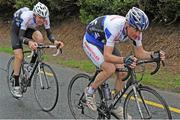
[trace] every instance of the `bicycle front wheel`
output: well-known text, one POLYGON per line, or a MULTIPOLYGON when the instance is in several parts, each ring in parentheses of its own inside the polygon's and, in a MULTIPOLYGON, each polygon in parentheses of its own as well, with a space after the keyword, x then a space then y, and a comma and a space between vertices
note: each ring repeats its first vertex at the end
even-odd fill
POLYGON ((137 90, 137 94, 135 94, 133 90, 130 91, 125 100, 124 107, 124 118, 127 119, 130 117, 132 117, 132 119, 172 119, 171 113, 166 102, 165 101, 156 91, 151 88, 147 86, 141 86, 141 85, 135 90, 137 90), (137 95, 137 97, 134 96, 137 95))
POLYGON ((58 81, 55 73, 52 68, 48 65, 44 63, 42 63, 37 70, 37 72, 35 72, 35 77, 33 82, 34 90, 35 97, 38 104, 42 110, 48 112, 54 109, 57 103, 59 94, 59 90, 58 81))
MULTIPOLYGON (((91 110, 86 106, 86 102, 84 92, 85 88, 87 87, 90 82, 90 76, 85 74, 77 74, 77 75, 73 77, 69 84, 68 89, 68 103, 70 110, 72 114, 75 119, 96 119, 98 115, 98 113, 91 110)), ((96 101, 100 101, 100 97, 99 97, 97 93, 96 96, 96 101), (97 100, 98 98, 99 100, 97 100)))

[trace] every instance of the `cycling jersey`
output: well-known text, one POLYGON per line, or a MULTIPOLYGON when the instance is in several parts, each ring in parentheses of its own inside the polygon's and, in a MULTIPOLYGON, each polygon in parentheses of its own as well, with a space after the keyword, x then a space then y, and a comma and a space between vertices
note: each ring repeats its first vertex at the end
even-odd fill
MULTIPOLYGON (((34 33, 37 29, 38 25, 36 23, 36 19, 34 14, 32 10, 31 12, 29 9, 30 8, 24 7, 15 12, 13 18, 11 33, 11 41, 13 50, 16 49, 22 49, 22 43, 27 44, 30 39, 32 39, 33 32, 34 33), (27 38, 29 39, 26 39, 27 38)), ((50 21, 48 16, 46 19, 45 17, 44 27, 46 30, 48 39, 52 42, 54 42, 55 38, 52 34, 51 30, 50 29, 50 21)))
MULTIPOLYGON (((125 42, 127 37, 127 35, 125 27, 126 18, 122 16, 114 15, 105 15, 107 16, 102 16, 97 18, 91 22, 90 23, 87 27, 86 29, 87 29, 85 36, 87 41, 90 43, 99 47, 102 49, 103 49, 105 44, 107 46, 111 46, 113 47, 116 42, 125 42)), ((142 32, 139 37, 135 40, 134 41, 134 45, 137 46, 141 46, 142 44, 141 39, 142 41, 142 32)))
MULTIPOLYGON (((19 29, 26 30, 28 28, 36 29, 37 25, 35 19, 35 17, 33 11, 28 10, 28 8, 24 7, 26 8, 22 8, 15 12, 14 14, 14 18, 13 18, 15 21, 17 26, 21 28, 19 29)), ((50 21, 48 16, 45 20, 45 24, 44 25, 45 29, 50 29, 50 21)))
MULTIPOLYGON (((96 66, 96 67, 100 68, 102 64, 104 61, 104 54, 103 56, 104 45, 113 47, 114 48, 112 54, 116 56, 121 56, 119 49, 115 46, 116 43, 123 42, 127 41, 128 39, 125 26, 126 20, 126 18, 122 16, 114 15, 105 15, 107 16, 102 16, 97 18, 91 22, 89 24, 86 28, 86 32, 84 36, 83 43, 83 49, 88 57, 96 66)), ((142 45, 142 33, 140 33, 140 36, 134 40, 133 41, 134 45, 137 46, 137 47, 142 45)))

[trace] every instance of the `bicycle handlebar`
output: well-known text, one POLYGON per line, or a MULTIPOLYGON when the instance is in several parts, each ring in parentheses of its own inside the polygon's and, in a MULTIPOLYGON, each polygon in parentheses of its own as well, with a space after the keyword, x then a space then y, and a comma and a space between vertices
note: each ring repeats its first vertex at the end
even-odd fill
MULTIPOLYGON (((137 61, 137 63, 135 64, 139 65, 147 63, 156 63, 156 69, 155 67, 154 71, 153 71, 149 74, 153 75, 158 72, 159 68, 160 70, 160 66, 161 64, 160 63, 161 61, 149 60, 140 60, 142 61, 137 61)), ((123 79, 123 81, 127 80, 131 74, 132 68, 128 67, 130 66, 125 66, 126 69, 127 67, 127 72, 128 72, 127 76, 123 79)), ((163 66, 165 66, 165 64, 163 60, 162 63, 163 66)))
MULTIPOLYGON (((53 56, 56 56, 60 53, 62 53, 62 49, 60 48, 60 44, 56 45, 50 45, 38 44, 37 49, 42 49, 49 48, 53 48, 57 49, 56 53, 53 54, 53 56)), ((32 51, 30 56, 27 57, 32 57, 34 53, 34 51, 32 51)))
POLYGON ((60 48, 60 44, 56 46, 57 45, 48 45, 38 44, 37 50, 38 49, 51 48, 56 48, 57 49, 56 53, 53 54, 53 56, 56 56, 60 53, 62 53, 62 49, 60 48))

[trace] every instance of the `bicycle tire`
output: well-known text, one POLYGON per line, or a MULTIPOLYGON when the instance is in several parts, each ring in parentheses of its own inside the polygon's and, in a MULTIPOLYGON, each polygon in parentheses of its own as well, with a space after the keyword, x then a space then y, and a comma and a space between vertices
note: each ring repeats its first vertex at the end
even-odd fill
POLYGON ((14 83, 13 82, 15 81, 12 81, 12 77, 14 76, 12 76, 14 72, 12 67, 13 63, 13 62, 15 58, 13 55, 8 61, 7 68, 7 80, 8 88, 12 96, 14 97, 14 96, 12 92, 12 88, 14 83))
POLYGON ((131 116, 133 120, 134 119, 172 119, 172 116, 168 106, 165 100, 153 89, 147 86, 143 86, 141 85, 137 88, 138 100, 139 101, 143 116, 143 118, 141 118, 140 113, 137 107, 137 103, 135 102, 136 100, 134 98, 134 91, 132 90, 129 92, 125 100, 124 105, 124 119, 128 119, 128 116, 131 116), (148 115, 148 113, 145 108, 145 104, 149 110, 149 111, 151 115, 148 115), (144 105, 143 103, 144 100, 144 105))
POLYGON ((33 85, 35 98, 39 106, 43 111, 47 112, 52 111, 55 107, 58 101, 59 93, 59 89, 58 80, 55 73, 52 68, 48 65, 44 63, 41 63, 40 68, 41 70, 37 73, 36 71, 35 73, 36 75, 34 76, 33 85), (40 80, 42 77, 43 87, 42 85, 41 87, 40 80), (49 91, 51 90, 55 90, 53 92, 49 91), (41 74, 41 78, 40 77, 41 74), (50 86, 51 85, 53 86, 50 86))
MULTIPOLYGON (((14 71, 13 68, 13 62, 15 58, 14 56, 10 57, 9 61, 8 59, 7 70, 7 80, 8 88, 10 92, 13 97, 18 98, 14 96, 12 92, 12 88, 14 83, 13 82, 15 81, 11 81, 13 77, 14 76, 12 76, 14 71)), ((27 56, 32 52, 30 51, 23 51, 24 56, 24 60, 26 60, 27 56)), ((21 82, 21 80, 23 77, 22 73, 23 74, 21 71, 22 71, 22 67, 21 67, 19 78, 19 82, 21 82)))
MULTIPOLYGON (((14 74, 13 66, 13 62, 15 59, 15 58, 13 55, 9 60, 7 66, 7 80, 8 88, 11 94, 14 98, 19 99, 19 97, 17 97, 13 94, 12 90, 14 86, 15 83, 13 82, 15 82, 13 78, 13 72, 14 74)), ((19 79, 19 83, 21 87, 21 83, 22 79, 25 79, 23 77, 22 68, 21 66, 20 70, 19 79)))
MULTIPOLYGON (((68 103, 70 110, 72 114, 75 119, 97 119, 98 115, 98 112, 97 111, 95 112, 91 110, 86 106, 85 101, 84 91, 88 84, 89 84, 90 80, 91 79, 89 75, 81 73, 76 75, 75 75, 70 82, 68 88, 68 94, 67 92, 68 99, 68 103), (81 112, 83 111, 84 113, 81 112)), ((96 101, 99 101, 97 100, 98 98, 101 99, 98 96, 98 94, 96 94, 96 101)))

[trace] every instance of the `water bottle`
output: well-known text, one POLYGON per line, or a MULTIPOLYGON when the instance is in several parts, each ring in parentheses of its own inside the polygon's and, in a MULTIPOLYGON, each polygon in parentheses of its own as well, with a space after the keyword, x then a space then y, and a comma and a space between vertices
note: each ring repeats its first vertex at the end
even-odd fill
POLYGON ((28 63, 24 63, 24 67, 25 77, 27 79, 29 75, 28 68, 29 64, 28 66, 28 63))
POLYGON ((33 68, 32 67, 29 63, 25 63, 24 66, 25 73, 27 77, 29 77, 33 68))
POLYGON ((111 100, 111 94, 109 86, 107 83, 104 83, 103 86, 103 90, 104 96, 106 100, 111 100))
POLYGON ((112 89, 111 92, 111 96, 113 100, 117 92, 115 89, 112 89))

